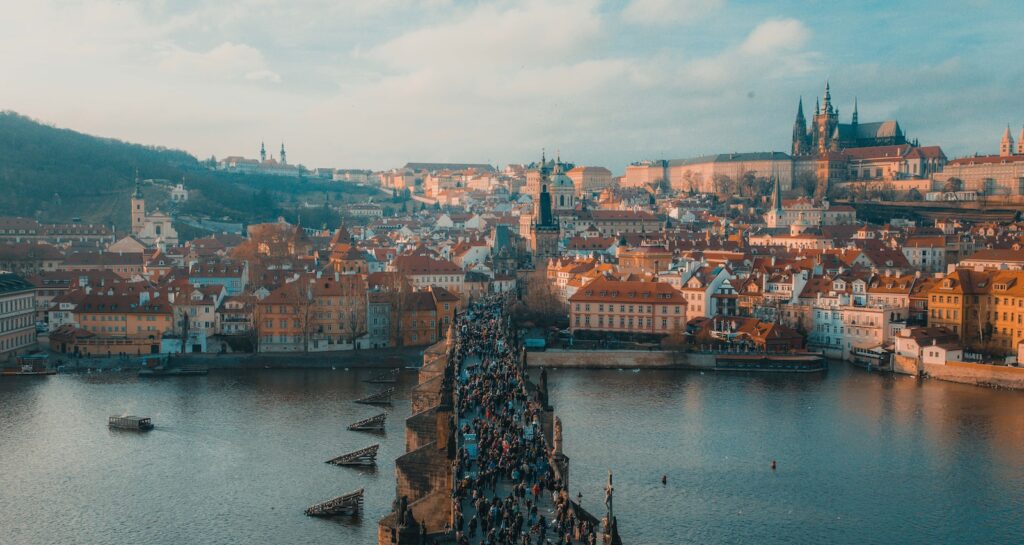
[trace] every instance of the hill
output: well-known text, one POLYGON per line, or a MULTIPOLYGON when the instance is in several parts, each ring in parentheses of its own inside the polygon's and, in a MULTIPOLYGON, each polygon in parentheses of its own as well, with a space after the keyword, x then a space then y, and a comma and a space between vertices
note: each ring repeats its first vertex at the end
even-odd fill
MULTIPOLYGON (((135 172, 147 182, 143 187, 148 207, 175 208, 166 196, 173 183, 183 183, 190 191, 190 200, 172 212, 245 223, 270 221, 280 215, 293 219, 300 209, 300 203, 330 204, 364 200, 373 190, 302 178, 292 179, 269 176, 229 174, 210 170, 204 162, 184 151, 123 142, 115 139, 97 137, 44 124, 13 112, 0 112, 0 191, 5 196, 0 201, 0 215, 16 215, 57 222, 80 218, 83 222, 112 224, 121 229, 126 229, 130 222, 128 199, 134 185, 135 172)), ((305 225, 336 224, 332 207, 302 208, 302 220, 305 225)))

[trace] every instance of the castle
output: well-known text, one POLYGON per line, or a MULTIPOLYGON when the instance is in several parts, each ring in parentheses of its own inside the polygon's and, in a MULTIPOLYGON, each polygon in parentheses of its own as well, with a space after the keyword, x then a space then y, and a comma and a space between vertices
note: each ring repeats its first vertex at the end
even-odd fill
POLYGON ((839 110, 832 105, 829 83, 826 81, 823 105, 816 101, 814 114, 809 127, 804 116, 802 98, 799 101, 792 139, 792 153, 793 157, 806 156, 820 156, 830 152, 836 152, 851 148, 857 148, 902 145, 907 144, 907 140, 898 122, 894 120, 864 123, 859 123, 857 103, 855 98, 851 122, 847 124, 839 122, 839 110))

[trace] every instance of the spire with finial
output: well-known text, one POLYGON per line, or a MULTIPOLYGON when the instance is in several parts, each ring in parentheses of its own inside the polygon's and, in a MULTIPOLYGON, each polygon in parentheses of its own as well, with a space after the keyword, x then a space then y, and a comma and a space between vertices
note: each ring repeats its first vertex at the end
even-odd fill
POLYGON ((141 191, 141 183, 139 171, 136 167, 134 181, 135 189, 133 194, 133 198, 138 199, 142 199, 143 197, 141 191))
POLYGON ((852 124, 854 125, 858 124, 858 104, 857 97, 855 97, 855 103, 852 116, 852 124))
POLYGON ((287 164, 285 147, 283 142, 281 143, 280 152, 280 161, 282 165, 287 164))
POLYGON ((820 113, 820 104, 819 99, 820 98, 816 97, 815 110, 815 115, 819 115, 820 113))
POLYGON ((832 110, 831 103, 830 89, 828 80, 826 80, 826 84, 825 89, 823 107, 825 113, 831 113, 832 110))

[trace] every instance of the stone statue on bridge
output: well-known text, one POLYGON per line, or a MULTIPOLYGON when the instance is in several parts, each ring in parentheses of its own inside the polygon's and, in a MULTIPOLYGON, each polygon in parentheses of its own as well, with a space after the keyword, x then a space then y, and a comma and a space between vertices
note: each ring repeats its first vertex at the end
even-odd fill
POLYGON ((562 424, 559 417, 555 416, 554 420, 553 437, 554 455, 560 455, 563 453, 562 444, 562 424))

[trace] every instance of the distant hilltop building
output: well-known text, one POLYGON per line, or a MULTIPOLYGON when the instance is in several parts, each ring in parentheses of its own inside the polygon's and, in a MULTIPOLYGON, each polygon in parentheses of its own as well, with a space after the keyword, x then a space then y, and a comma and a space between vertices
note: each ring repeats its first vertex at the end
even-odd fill
POLYGON ((906 137, 896 120, 887 120, 879 122, 859 123, 856 98, 850 124, 839 123, 839 110, 832 105, 829 85, 826 81, 823 105, 816 102, 815 111, 809 127, 806 123, 803 111, 802 97, 798 103, 798 110, 793 130, 792 156, 823 155, 829 152, 836 152, 851 148, 903 145, 907 143, 906 137))
POLYGON ((788 191, 799 182, 814 182, 821 186, 850 181, 890 182, 899 180, 926 179, 943 168, 947 158, 939 146, 922 146, 908 138, 896 120, 860 123, 856 99, 850 123, 840 123, 838 109, 833 106, 830 87, 826 81, 824 103, 817 102, 809 124, 805 116, 801 97, 793 129, 790 153, 774 152, 731 153, 710 155, 689 159, 643 161, 628 166, 621 185, 625 187, 637 187, 666 181, 675 189, 708 193, 716 192, 719 188, 715 178, 726 177, 736 181, 747 175, 779 181, 783 191, 788 191))
POLYGON ((299 177, 301 173, 301 167, 288 164, 285 147, 282 142, 280 149, 279 160, 275 160, 273 156, 268 157, 264 143, 261 142, 259 160, 236 156, 231 156, 218 161, 217 169, 223 171, 232 173, 295 177, 299 177))
POLYGON ((1008 125, 1002 135, 998 155, 979 155, 954 159, 947 164, 944 170, 933 177, 942 190, 944 185, 957 186, 949 188, 956 192, 967 193, 974 192, 978 195, 989 196, 1024 196, 1024 128, 1023 126, 1015 143, 1008 125))

